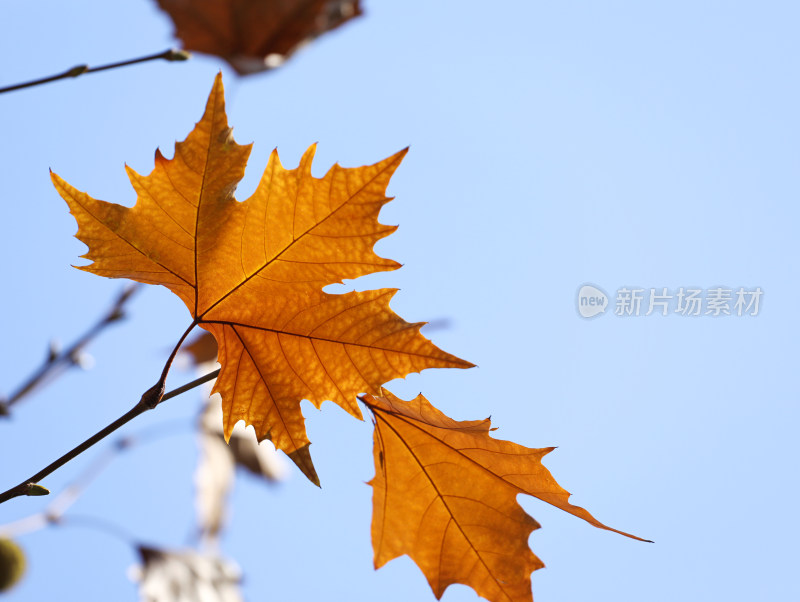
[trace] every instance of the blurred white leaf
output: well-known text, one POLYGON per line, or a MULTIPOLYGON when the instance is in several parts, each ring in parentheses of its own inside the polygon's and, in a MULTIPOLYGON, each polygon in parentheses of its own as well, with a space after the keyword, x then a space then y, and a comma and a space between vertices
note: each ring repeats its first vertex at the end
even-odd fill
POLYGON ((145 547, 140 547, 139 551, 143 564, 137 569, 133 579, 139 583, 140 601, 145 602, 242 602, 243 598, 240 590, 241 572, 236 564, 215 555, 203 554, 192 550, 180 551, 171 551, 145 547))
POLYGON ((227 497, 233 485, 236 466, 241 466, 249 472, 271 483, 285 478, 287 466, 285 461, 268 442, 259 444, 252 428, 246 429, 241 421, 234 429, 229 443, 225 442, 223 434, 221 399, 219 395, 214 395, 208 401, 201 416, 199 434, 200 455, 195 475, 197 517, 202 538, 206 540, 214 540, 223 526, 225 521, 227 497))

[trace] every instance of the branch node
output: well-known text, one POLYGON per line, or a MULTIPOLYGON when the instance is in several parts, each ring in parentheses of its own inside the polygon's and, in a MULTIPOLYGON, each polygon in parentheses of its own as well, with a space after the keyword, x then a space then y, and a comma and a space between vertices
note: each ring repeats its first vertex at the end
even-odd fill
POLYGON ((65 72, 64 77, 77 77, 89 71, 89 65, 83 64, 85 65, 79 65, 72 68, 65 72))
POLYGON ((49 342, 48 347, 46 362, 47 364, 51 364, 55 362, 59 356, 61 352, 61 344, 56 340, 54 339, 49 342))
POLYGON ((46 488, 36 483, 28 482, 25 486, 24 491, 24 495, 29 496, 40 496, 49 495, 50 491, 46 488))
POLYGON ((57 525, 61 522, 61 518, 55 510, 45 513, 44 518, 47 524, 53 525, 57 525))
POLYGON ((184 50, 178 49, 169 49, 164 55, 164 59, 168 61, 185 61, 190 59, 192 55, 188 52, 184 50))
POLYGON ((125 312, 119 308, 115 308, 105 319, 105 323, 110 323, 121 320, 126 317, 125 312))
POLYGON ((142 396, 139 402, 138 406, 144 406, 145 409, 150 410, 154 409, 161 401, 165 391, 165 382, 160 381, 147 390, 142 396))
POLYGON ((80 349, 75 349, 69 354, 68 359, 71 365, 84 370, 88 370, 92 368, 94 364, 94 359, 92 355, 83 351, 80 349))

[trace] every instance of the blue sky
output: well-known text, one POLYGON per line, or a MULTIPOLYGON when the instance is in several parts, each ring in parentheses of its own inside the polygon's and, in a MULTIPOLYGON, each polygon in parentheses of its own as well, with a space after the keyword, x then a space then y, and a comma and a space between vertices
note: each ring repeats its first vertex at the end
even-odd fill
MULTIPOLYGON (((409 145, 412 149, 389 185, 395 200, 381 213, 382 222, 401 226, 377 251, 404 264, 399 271, 366 277, 356 287, 400 287, 391 307, 409 321, 448 319, 450 328, 429 333, 435 344, 480 366, 468 371, 427 371, 387 387, 406 399, 420 392, 456 420, 492 417, 496 436, 532 447, 558 446, 545 463, 564 487, 601 522, 656 541, 647 545, 606 532, 524 496, 519 501, 543 526, 531 536, 531 548, 548 566, 531 577, 536 602, 592 600, 647 602, 800 598, 795 544, 800 528, 791 500, 798 496, 796 363, 798 222, 798 5, 790 2, 550 3, 510 2, 494 9, 481 2, 365 2, 365 16, 318 41, 273 73, 239 79, 220 59, 198 56, 188 63, 141 65, 0 96, 3 126, 0 153, 2 316, 0 390, 9 391, 38 364, 51 337, 70 342, 101 313, 123 284, 72 269, 86 248, 74 238, 75 223, 49 181, 48 168, 97 198, 131 205, 135 198, 122 166, 149 173, 157 146, 168 156, 199 119, 216 73, 222 69, 235 139, 255 145, 237 198, 247 198, 275 146, 285 166, 294 167, 307 146, 317 141, 316 176, 335 162, 351 166, 373 163, 409 145), (619 288, 762 288, 759 316, 602 316, 586 321, 576 311, 576 291, 588 282, 614 296, 619 288)), ((296 471, 278 488, 241 478, 223 550, 242 566, 248 600, 434 600, 423 576, 407 557, 373 571, 370 533, 371 428, 327 402, 320 411, 303 404, 322 490, 313 487, 296 471)), ((127 410, 156 379, 168 351, 191 320, 183 304, 164 288, 151 288, 134 299, 130 319, 93 344, 94 369, 70 373, 23 404, 0 428, 1 488, 15 484, 127 410)), ((173 45, 170 21, 148 0, 45 2, 4 7, 2 86, 85 63, 96 65, 157 52, 173 45)), ((119 456, 70 511, 118 524, 144 543, 183 547, 192 528, 192 475, 197 450, 190 425, 202 399, 191 392, 134 421, 124 433, 175 423, 175 433, 119 456)), ((136 599, 126 571, 137 559, 130 547, 105 533, 66 525, 21 537, 30 565, 26 579, 7 599, 136 599)), ((0 507, 0 524, 37 512, 47 499, 17 499, 0 507)), ((45 480, 54 492, 67 485, 92 459, 90 453, 45 480)), ((453 585, 442 599, 453 602, 478 599, 469 589, 453 585)), ((170 389, 194 377, 175 371, 170 389)))

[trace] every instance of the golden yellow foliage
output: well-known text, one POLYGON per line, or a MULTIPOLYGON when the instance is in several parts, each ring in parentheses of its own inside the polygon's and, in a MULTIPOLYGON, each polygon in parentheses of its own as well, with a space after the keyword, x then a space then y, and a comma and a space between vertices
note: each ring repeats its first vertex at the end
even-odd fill
POLYGON ((221 76, 217 77, 202 118, 184 142, 177 143, 173 160, 157 153, 154 171, 146 177, 126 168, 139 199, 132 208, 97 200, 79 191, 53 173, 53 182, 79 225, 77 237, 90 248, 84 257, 94 262, 79 268, 98 275, 166 286, 185 302, 195 323, 213 334, 218 344, 221 372, 213 390, 222 394, 226 438, 240 419, 254 425, 259 440, 268 439, 289 455, 312 481, 319 484, 310 456, 300 401, 305 398, 317 406, 330 399, 361 420, 357 394, 379 392, 381 384, 428 367, 469 367, 473 365, 439 349, 418 332, 422 324, 407 323, 388 307, 395 290, 387 289, 333 295, 322 291, 324 286, 375 272, 396 269, 400 264, 374 254, 373 244, 396 229, 377 222, 389 180, 407 151, 400 152, 376 164, 357 168, 332 167, 322 179, 310 175, 314 146, 305 153, 297 169, 283 169, 274 151, 253 196, 241 203, 232 195, 244 172, 251 147, 236 144, 227 123, 221 76))
POLYGON ((373 489, 372 541, 376 568, 403 554, 409 555, 424 573, 436 597, 440 598, 449 585, 459 583, 469 585, 481 596, 494 602, 532 601, 530 572, 545 566, 528 548, 528 536, 540 525, 515 501, 518 494, 532 495, 596 526, 642 541, 647 541, 603 525, 584 509, 568 502, 570 494, 559 485, 540 460, 554 448, 533 449, 491 438, 491 420, 456 421, 443 414, 421 395, 407 403, 384 390, 381 397, 367 396, 361 398, 375 416, 374 455, 376 475, 371 482, 373 489))

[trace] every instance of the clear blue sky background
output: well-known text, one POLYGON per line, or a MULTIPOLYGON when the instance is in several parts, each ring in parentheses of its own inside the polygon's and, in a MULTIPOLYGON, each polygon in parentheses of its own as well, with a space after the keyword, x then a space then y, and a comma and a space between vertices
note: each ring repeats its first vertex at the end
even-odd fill
MULTIPOLYGON (((48 167, 97 198, 129 204, 135 199, 122 164, 148 174, 157 146, 167 155, 200 117, 215 74, 224 71, 230 122, 240 143, 256 142, 238 198, 249 196, 274 146, 290 168, 309 144, 317 141, 316 175, 333 165, 360 166, 412 146, 388 191, 397 198, 382 212, 382 222, 401 225, 378 251, 405 264, 401 270, 367 278, 358 287, 400 287, 392 307, 408 321, 449 319, 450 328, 430 333, 436 344, 481 366, 469 371, 428 371, 388 387, 406 399, 420 391, 454 419, 493 418, 497 436, 532 447, 560 446, 545 462, 576 502, 612 526, 655 540, 649 545, 604 532, 531 498, 519 499, 544 527, 531 536, 531 546, 548 566, 532 576, 536 602, 690 602, 800 599, 797 571, 798 423, 798 222, 800 8, 793 2, 507 2, 365 2, 365 17, 320 40, 273 73, 239 79, 218 59, 198 56, 186 64, 146 64, 0 96, 0 209, 2 268, 0 390, 9 391, 38 364, 51 337, 69 342, 95 320, 123 284, 71 269, 86 248, 73 237, 76 224, 50 183, 48 167), (765 294, 757 317, 578 317, 576 289, 588 281, 610 292, 627 287, 761 287, 765 294)), ((294 469, 288 482, 271 489, 244 477, 237 486, 224 551, 242 566, 248 600, 434 600, 422 573, 406 557, 373 572, 370 539, 371 430, 328 402, 321 412, 303 404, 322 489, 314 488, 294 469)), ((70 374, 18 407, 12 421, 0 422, 0 489, 12 486, 127 410, 156 379, 168 351, 191 320, 183 304, 165 289, 150 287, 131 304, 131 319, 93 344, 94 369, 70 374)), ((47 2, 3 6, 0 85, 54 73, 80 63, 99 64, 149 54, 174 45, 171 22, 148 0, 47 2)), ((189 425, 202 400, 191 392, 128 425, 126 434, 182 418, 175 434, 121 455, 71 510, 119 524, 145 543, 181 548, 193 526, 192 477, 197 449, 189 425)), ((136 592, 125 572, 136 560, 133 549, 103 532, 64 526, 22 537, 31 564, 26 579, 7 600, 135 600, 136 592)), ((27 498, 0 506, 0 524, 39 510, 48 500, 27 498)), ((55 492, 71 481, 91 459, 90 453, 44 481, 55 492)), ((448 602, 476 600, 470 589, 453 585, 443 597, 448 602)), ((189 381, 193 374, 174 372, 169 387, 189 381)))

